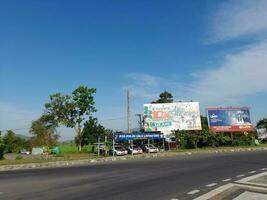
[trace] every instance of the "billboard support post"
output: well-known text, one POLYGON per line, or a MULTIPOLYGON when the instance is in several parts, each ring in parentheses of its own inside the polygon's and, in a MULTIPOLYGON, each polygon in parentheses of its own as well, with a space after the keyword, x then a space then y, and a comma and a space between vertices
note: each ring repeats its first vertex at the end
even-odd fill
POLYGON ((100 137, 98 135, 98 158, 100 154, 100 137))
POLYGON ((163 137, 163 151, 165 151, 165 145, 164 134, 163 137))
POLYGON ((113 145, 112 143, 113 147, 112 149, 114 150, 112 150, 113 156, 114 158, 115 154, 115 150, 114 152, 115 148, 115 143, 114 132, 113 135, 113 145))
POLYGON ((233 146, 234 143, 234 136, 232 131, 230 134, 231 136, 231 140, 233 146))
POLYGON ((133 140, 131 140, 131 141, 132 153, 131 151, 132 155, 133 157, 133 149, 134 151, 133 146, 133 140))
POLYGON ((148 153, 150 153, 149 148, 150 144, 149 139, 148 137, 148 153))

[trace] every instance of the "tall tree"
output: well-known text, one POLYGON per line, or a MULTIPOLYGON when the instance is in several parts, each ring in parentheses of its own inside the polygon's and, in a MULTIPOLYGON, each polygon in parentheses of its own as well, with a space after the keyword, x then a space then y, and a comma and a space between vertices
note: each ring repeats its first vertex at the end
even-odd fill
POLYGON ((257 128, 266 128, 267 130, 267 118, 264 118, 262 119, 257 122, 257 128))
POLYGON ((4 158, 3 157, 5 152, 5 145, 3 141, 2 135, 1 134, 1 130, 0 132, 0 160, 4 158))
POLYGON ((61 93, 57 93, 50 96, 50 102, 45 104, 46 109, 45 113, 58 123, 63 125, 67 127, 74 128, 76 133, 76 137, 75 137, 79 151, 81 151, 82 143, 82 138, 84 124, 88 118, 92 115, 93 112, 96 112, 94 97, 93 96, 96 92, 96 88, 89 88, 84 86, 80 86, 73 91, 71 95, 62 95, 61 93))
POLYGON ((59 136, 56 132, 56 130, 57 124, 51 120, 50 116, 42 115, 40 118, 34 121, 33 121, 31 126, 30 131, 33 136, 32 140, 32 144, 35 146, 43 146, 51 147, 57 144, 57 143, 59 136))
POLYGON ((151 102, 154 103, 172 103, 173 101, 173 95, 170 93, 166 91, 162 92, 159 96, 159 99, 155 101, 151 102))
POLYGON ((92 117, 90 117, 88 121, 86 121, 85 125, 84 123, 84 127, 82 137, 82 145, 92 144, 96 142, 97 142, 98 138, 99 137, 103 139, 106 135, 106 131, 105 127, 98 123, 97 119, 92 117))
POLYGON ((4 134, 3 141, 6 147, 6 151, 7 153, 11 153, 16 152, 18 147, 17 148, 18 142, 18 138, 17 138, 15 133, 12 131, 10 130, 9 129, 5 135, 4 134))

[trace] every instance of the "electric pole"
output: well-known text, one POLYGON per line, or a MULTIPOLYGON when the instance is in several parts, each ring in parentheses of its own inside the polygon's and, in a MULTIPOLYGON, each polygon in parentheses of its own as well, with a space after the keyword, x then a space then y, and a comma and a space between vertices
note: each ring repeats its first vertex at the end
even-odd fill
POLYGON ((139 131, 143 131, 143 123, 142 114, 136 114, 137 119, 139 126, 139 131))
POLYGON ((128 133, 131 133, 131 120, 130 105, 130 93, 128 89, 127 91, 127 119, 128 133))

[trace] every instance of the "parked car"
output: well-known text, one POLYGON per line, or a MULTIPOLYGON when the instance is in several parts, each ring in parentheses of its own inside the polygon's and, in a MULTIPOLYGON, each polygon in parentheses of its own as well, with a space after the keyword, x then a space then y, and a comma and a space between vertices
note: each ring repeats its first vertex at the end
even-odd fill
POLYGON ((147 144, 143 146, 143 151, 149 153, 155 153, 159 152, 159 148, 156 147, 152 144, 147 145, 149 144, 147 144))
POLYGON ((21 154, 28 155, 30 154, 30 151, 28 151, 24 149, 23 148, 20 152, 21 154))
MULTIPOLYGON (((118 156, 125 155, 129 154, 128 153, 126 149, 121 145, 115 145, 114 148, 114 154, 118 156)), ((110 155, 113 155, 113 149, 110 150, 110 155)))
POLYGON ((143 151, 139 146, 135 145, 131 146, 133 145, 129 145, 127 148, 128 153, 131 154, 139 154, 143 153, 143 151))

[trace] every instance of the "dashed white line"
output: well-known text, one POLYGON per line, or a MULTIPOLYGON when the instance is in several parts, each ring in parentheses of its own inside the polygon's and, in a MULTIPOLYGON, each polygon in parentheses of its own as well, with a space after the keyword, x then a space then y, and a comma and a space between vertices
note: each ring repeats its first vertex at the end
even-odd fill
POLYGON ((262 168, 259 170, 263 171, 267 169, 267 168, 262 168))
POLYGON ((192 195, 197 193, 201 191, 199 190, 193 190, 187 193, 188 195, 192 195))
POLYGON ((212 187, 218 184, 216 183, 212 183, 204 186, 208 187, 212 187))
POLYGON ((238 175, 236 176, 237 178, 246 176, 243 174, 238 175))
POLYGON ((247 172, 250 174, 256 173, 256 171, 249 171, 251 172, 247 172))
POLYGON ((227 179, 222 180, 223 182, 227 182, 233 179, 229 178, 227 179))
POLYGON ((170 200, 180 200, 177 198, 173 198, 170 200))

